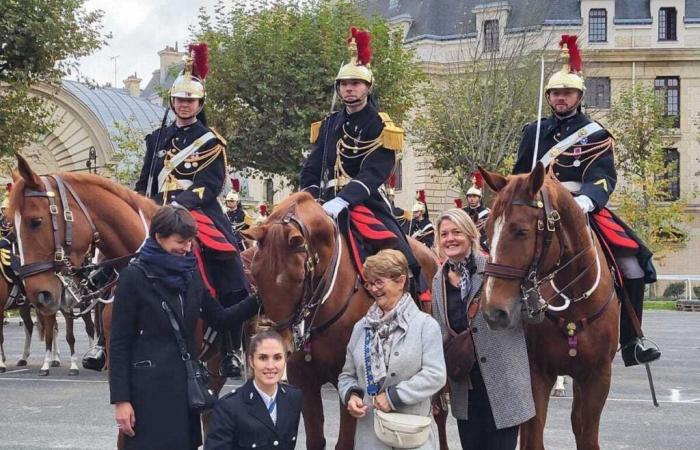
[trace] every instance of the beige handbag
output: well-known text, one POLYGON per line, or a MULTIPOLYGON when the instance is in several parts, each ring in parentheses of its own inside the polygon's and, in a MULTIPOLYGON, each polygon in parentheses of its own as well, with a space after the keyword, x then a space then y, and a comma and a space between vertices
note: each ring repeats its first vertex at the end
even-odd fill
POLYGON ((374 431, 379 440, 390 447, 403 449, 416 448, 425 444, 428 439, 432 422, 432 418, 428 416, 424 416, 398 413, 385 413, 378 409, 374 409, 374 431))

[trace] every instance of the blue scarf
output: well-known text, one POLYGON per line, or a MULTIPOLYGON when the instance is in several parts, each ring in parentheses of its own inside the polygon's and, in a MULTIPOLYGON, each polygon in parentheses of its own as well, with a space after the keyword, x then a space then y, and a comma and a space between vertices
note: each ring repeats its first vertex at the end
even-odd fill
POLYGON ((148 270, 150 274, 159 279, 169 288, 175 288, 182 292, 186 290, 195 270, 197 270, 196 258, 192 253, 182 256, 176 256, 165 251, 154 238, 149 237, 141 249, 139 257, 139 260, 148 266, 148 270))

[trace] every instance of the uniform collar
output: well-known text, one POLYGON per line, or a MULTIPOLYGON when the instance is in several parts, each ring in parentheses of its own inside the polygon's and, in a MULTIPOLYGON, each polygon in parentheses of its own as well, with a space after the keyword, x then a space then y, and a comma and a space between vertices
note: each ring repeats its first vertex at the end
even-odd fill
POLYGON ((257 384, 255 380, 253 380, 253 386, 260 396, 265 404, 266 407, 270 407, 269 406, 275 399, 279 391, 279 390, 278 386, 275 390, 274 394, 271 397, 267 394, 257 386, 257 384))

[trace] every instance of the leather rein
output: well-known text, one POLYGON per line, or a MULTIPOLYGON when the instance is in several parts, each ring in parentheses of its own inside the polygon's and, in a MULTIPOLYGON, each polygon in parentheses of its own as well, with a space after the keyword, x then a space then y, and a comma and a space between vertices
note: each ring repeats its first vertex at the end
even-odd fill
POLYGON ((357 275, 354 285, 341 307, 334 315, 319 325, 314 325, 318 314, 321 307, 333 292, 336 282, 341 260, 342 251, 340 230, 334 221, 334 238, 333 250, 328 264, 323 273, 318 276, 317 267, 320 261, 319 253, 311 247, 310 233, 303 221, 290 211, 284 215, 282 219, 271 223, 296 227, 303 237, 303 243, 293 250, 294 253, 301 253, 305 254, 304 269, 304 278, 302 292, 295 311, 289 316, 283 320, 275 323, 274 329, 279 332, 291 328, 293 332, 295 351, 303 349, 308 353, 310 349, 310 341, 316 335, 326 330, 338 320, 345 312, 349 306, 352 298, 360 286, 360 279, 357 275))
POLYGON ((131 258, 132 254, 94 264, 88 263, 94 258, 96 250, 101 238, 88 209, 73 187, 59 175, 50 175, 40 177, 46 191, 25 190, 24 198, 45 198, 48 202, 52 228, 53 248, 53 261, 40 261, 22 265, 19 270, 19 275, 23 283, 26 278, 46 272, 53 272, 61 282, 65 292, 69 293, 76 301, 78 305, 78 312, 72 310, 64 312, 75 317, 88 313, 99 303, 111 303, 111 300, 104 300, 103 295, 114 287, 119 279, 117 273, 103 286, 94 290, 88 285, 90 272, 101 267, 112 266, 119 264, 131 258), (74 214, 69 204, 69 196, 73 198, 91 228, 91 242, 83 258, 81 266, 74 266, 69 256, 73 241, 74 214), (60 235, 59 221, 60 217, 56 195, 48 179, 54 179, 63 212, 62 217, 64 224, 64 236, 60 235))

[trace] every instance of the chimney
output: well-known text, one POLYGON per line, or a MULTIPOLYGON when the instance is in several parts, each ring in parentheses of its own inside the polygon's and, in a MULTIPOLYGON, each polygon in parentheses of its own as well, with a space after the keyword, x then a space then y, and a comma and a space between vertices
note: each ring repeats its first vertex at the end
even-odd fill
POLYGON ((160 58, 160 85, 163 86, 168 75, 170 68, 174 65, 181 64, 184 53, 178 51, 177 42, 175 47, 167 46, 162 50, 157 53, 160 58))
POLYGON ((134 75, 129 75, 125 81, 124 79, 124 86, 132 97, 139 97, 141 92, 140 85, 142 79, 138 77, 136 73, 132 74, 134 75))

